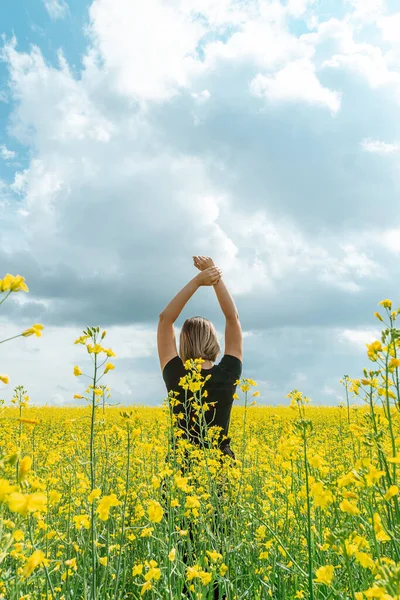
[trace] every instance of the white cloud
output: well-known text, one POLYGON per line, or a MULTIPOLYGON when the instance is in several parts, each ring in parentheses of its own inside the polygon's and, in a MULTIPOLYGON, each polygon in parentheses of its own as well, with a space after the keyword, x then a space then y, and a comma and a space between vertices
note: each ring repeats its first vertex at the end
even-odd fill
POLYGON ((293 380, 292 385, 296 386, 300 386, 304 384, 308 379, 308 378, 307 374, 300 372, 295 372, 293 376, 293 380))
POLYGON ((379 330, 373 329, 346 329, 338 334, 338 339, 341 343, 348 344, 354 346, 358 349, 365 349, 367 343, 369 344, 378 339, 380 339, 380 334, 379 330))
POLYGON ((215 68, 219 60, 230 61, 236 63, 248 62, 264 69, 276 68, 291 60, 304 57, 312 57, 314 50, 308 45, 302 42, 295 36, 288 32, 282 20, 275 21, 265 17, 250 20, 244 24, 240 30, 235 32, 226 40, 219 40, 208 43, 205 49, 205 64, 210 68, 215 68))
POLYGON ((166 100, 176 94, 179 87, 187 87, 192 76, 202 68, 196 53, 196 48, 205 31, 204 26, 174 5, 158 0, 146 0, 146 2, 133 2, 129 0, 94 0, 90 8, 90 31, 93 42, 100 55, 101 59, 120 93, 142 100, 166 100))
POLYGON ((326 107, 335 115, 339 110, 341 101, 339 92, 333 91, 322 86, 316 75, 315 67, 309 60, 303 59, 288 64, 274 75, 270 76, 259 74, 251 81, 250 86, 252 93, 258 96, 266 98, 272 102, 303 102, 307 104, 326 107))
POLYGON ((383 155, 398 153, 400 150, 400 144, 396 143, 388 143, 378 140, 374 140, 369 138, 365 138, 361 143, 361 148, 365 151, 372 153, 375 153, 383 155))
POLYGON ((240 25, 259 14, 260 8, 260 4, 258 0, 248 0, 244 3, 233 0, 200 0, 185 0, 185 2, 181 3, 180 8, 185 14, 195 17, 202 15, 210 28, 224 28, 228 25, 240 25))
POLYGON ((94 47, 98 54, 98 61, 105 65, 110 79, 115 82, 120 92, 141 101, 166 101, 185 88, 190 88, 197 79, 216 69, 219 61, 246 62, 264 68, 281 67, 288 61, 306 57, 311 58, 314 52, 313 48, 289 33, 285 19, 287 15, 300 17, 315 0, 292 0, 285 6, 279 2, 261 3, 255 1, 239 4, 232 0, 223 0, 219 2, 192 0, 184 3, 153 0, 141 3, 124 0, 95 0, 90 8, 90 31, 94 47))
POLYGON ((13 159, 16 157, 16 153, 13 151, 7 149, 5 145, 0 145, 0 156, 3 160, 8 161, 13 159))
POLYGON ((62 19, 65 18, 69 11, 69 7, 66 0, 43 0, 44 5, 50 16, 54 20, 62 19))
POLYGON ((377 236, 377 240, 381 242, 383 246, 391 251, 396 254, 400 253, 400 229, 391 229, 379 233, 377 236))
MULTIPOLYGON (((84 58, 82 72, 75 76, 60 53, 57 67, 48 65, 37 47, 28 53, 18 52, 14 41, 2 53, 10 68, 11 94, 16 102, 11 127, 18 140, 28 146, 32 157, 27 169, 19 171, 6 191, 19 196, 13 217, 19 226, 17 240, 23 240, 29 251, 27 265, 37 286, 34 301, 50 322, 62 322, 66 313, 70 322, 86 313, 101 323, 114 319, 118 322, 152 321, 190 271, 191 253, 212 254, 222 268, 233 293, 248 307, 248 319, 259 311, 260 328, 264 327, 264 317, 274 324, 265 302, 267 294, 279 319, 310 319, 308 306, 296 305, 298 291, 304 305, 313 303, 321 289, 332 302, 332 312, 339 311, 336 300, 348 297, 379 277, 379 266, 370 246, 362 241, 360 232, 321 232, 290 220, 290 204, 277 208, 281 195, 270 183, 273 165, 266 168, 263 210, 254 212, 252 174, 237 159, 238 133, 262 124, 265 113, 248 94, 247 82, 253 78, 251 91, 275 103, 299 102, 327 109, 340 118, 341 93, 324 87, 318 78, 322 61, 319 51, 348 55, 369 52, 369 46, 354 43, 352 25, 334 20, 320 25, 316 33, 298 38, 287 31, 285 16, 303 14, 313 3, 291 0, 290 4, 196 0, 186 3, 94 0, 91 11, 91 43, 84 58), (219 83, 227 75, 226 95, 237 119, 238 132, 228 129, 233 121, 220 118, 214 130, 207 130, 209 113, 221 111, 219 83), (201 115, 198 137, 185 131, 192 110, 201 115), (237 191, 232 183, 243 178, 243 187, 237 191), (270 198, 277 194, 275 209, 270 198), (296 298, 290 303, 287 290, 296 298)), ((46 337, 13 346, 14 360, 2 365, 16 383, 25 383, 39 401, 68 402, 77 389, 69 367, 80 359, 64 349, 71 344, 73 327, 46 328, 46 337), (41 396, 44 380, 49 393, 41 396)), ((161 387, 155 350, 155 327, 113 326, 109 333, 122 364, 111 375, 113 388, 130 402, 138 399, 138 384, 146 388, 145 400, 157 401, 161 387), (151 377, 131 366, 137 358, 153 360, 151 377)), ((298 195, 303 212, 327 200, 298 195)), ((328 113, 320 112, 315 125, 334 129, 328 113)), ((306 346, 313 349, 311 333, 306 343, 295 341, 299 357, 306 346)), ((292 369, 309 377, 309 365, 295 365, 292 369)), ((24 303, 12 315, 13 319, 35 305, 24 303)), ((328 306, 325 315, 316 315, 321 321, 331 318, 328 306)), ((269 343, 271 355, 276 353, 272 333, 269 343)), ((199 294, 206 307, 207 289, 199 294)), ((292 344, 291 327, 284 345, 292 344)), ((287 110, 291 128, 294 111, 287 110)), ((249 154, 260 151, 256 141, 249 154)), ((276 167, 287 168, 283 157, 276 167)), ((308 126, 314 128, 312 109, 308 126)))
MULTIPOLYGON (((318 25, 317 31, 299 36, 302 42, 310 45, 315 51, 314 64, 323 69, 348 70, 366 81, 371 88, 392 87, 400 100, 400 54, 394 49, 387 51, 378 45, 365 42, 358 42, 355 38, 360 36, 355 22, 346 17, 342 20, 332 18, 318 25)), ((385 22, 380 19, 376 23, 385 22)))
MULTIPOLYGON (((326 21, 317 24, 317 31, 301 35, 299 39, 300 39, 302 43, 310 45, 312 47, 314 54, 318 47, 327 42, 333 42, 333 51, 346 54, 352 52, 356 46, 353 38, 354 28, 352 24, 345 20, 340 20, 336 18, 331 18, 326 21)), ((332 54, 332 48, 330 48, 330 54, 332 54)))
POLYGON ((384 41, 396 44, 400 43, 400 13, 397 13, 382 17, 377 21, 377 27, 381 30, 382 38, 384 41))
MULTIPOLYGON (((54 403, 59 404, 71 404, 77 401, 72 399, 75 393, 81 393, 89 380, 73 377, 73 368, 77 363, 89 376, 94 370, 88 354, 81 345, 75 345, 74 341, 82 334, 78 328, 66 327, 46 327, 41 337, 20 338, 9 342, 4 346, 7 350, 2 355, 2 372, 8 374, 10 381, 7 387, 2 386, 2 397, 10 399, 13 387, 20 384, 25 385, 34 404, 54 403), (50 396, 43 396, 43 384, 46 380, 46 389, 51 390, 50 396)), ((140 358, 145 358, 153 355, 156 345, 156 333, 154 327, 130 326, 121 327, 117 326, 107 328, 107 335, 103 343, 106 348, 111 347, 117 356, 111 360, 116 368, 104 377, 104 382, 116 392, 125 386, 124 379, 128 377, 136 391, 131 401, 141 402, 140 390, 137 384, 138 369, 135 361, 140 358)), ((18 334, 19 330, 2 321, 2 339, 18 334)))
POLYGON ((194 92, 190 95, 194 98, 197 103, 201 104, 207 101, 211 96, 210 92, 206 89, 199 92, 194 92))
POLYGON ((362 22, 369 23, 373 22, 379 17, 386 12, 386 0, 348 0, 348 3, 352 6, 353 10, 352 15, 353 18, 362 22))
POLYGON ((337 391, 325 384, 322 390, 323 393, 330 396, 336 396, 337 392, 337 391))
POLYGON ((389 69, 386 58, 383 54, 381 48, 368 44, 357 44, 353 50, 347 54, 338 54, 329 59, 324 62, 323 66, 328 68, 343 69, 348 69, 360 75, 366 79, 371 88, 376 88, 382 86, 388 86, 393 85, 397 87, 400 86, 400 72, 394 71, 389 69))
POLYGON ((288 14, 294 17, 299 18, 303 16, 311 6, 315 4, 317 0, 288 0, 287 7, 286 9, 288 14))
POLYGON ((337 289, 342 289, 349 293, 360 292, 366 282, 384 277, 385 271, 382 266, 368 255, 369 235, 365 240, 360 238, 358 247, 354 242, 351 233, 348 241, 322 236, 309 240, 294 223, 284 220, 272 220, 264 210, 251 214, 235 210, 231 215, 231 235, 236 244, 235 248, 225 254, 226 264, 221 264, 222 270, 229 275, 230 283, 235 294, 245 295, 262 288, 270 292, 276 290, 282 282, 298 277, 312 277, 315 283, 320 282, 337 289), (240 258, 240 248, 245 245, 247 239, 251 239, 255 250, 250 259, 246 263, 240 258), (240 274, 246 269, 246 279, 240 274))

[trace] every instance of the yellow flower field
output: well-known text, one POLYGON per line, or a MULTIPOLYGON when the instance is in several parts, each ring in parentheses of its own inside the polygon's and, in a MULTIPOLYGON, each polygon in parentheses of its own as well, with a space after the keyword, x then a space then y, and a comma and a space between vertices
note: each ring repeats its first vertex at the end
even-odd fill
MULTIPOLYGON (((342 378, 348 403, 333 408, 313 407, 297 389, 288 394, 287 407, 258 407, 254 399, 256 382, 242 378, 238 390, 244 405, 233 408, 230 430, 236 462, 215 448, 187 448, 188 459, 184 458, 185 441, 176 430, 170 406, 186 398, 196 405, 200 422, 207 407, 202 393, 203 377, 196 361, 189 361, 180 396, 167 398, 162 408, 126 407, 122 410, 107 406, 109 391, 102 378, 114 367, 114 351, 105 345, 106 333, 90 327, 77 340, 77 363, 80 351, 91 355, 93 366, 89 387, 84 388, 81 368, 76 364, 77 397, 88 399, 85 408, 31 407, 26 390, 16 386, 13 403, 0 409, 0 597, 8 600, 161 598, 214 598, 214 589, 230 599, 350 599, 379 598, 387 600, 400 599, 400 509, 399 505, 400 427, 399 337, 395 324, 398 312, 383 300, 383 337, 366 348, 371 367, 360 379, 342 378)), ((11 280, 9 275, 0 291, 9 296, 12 283, 23 292, 24 280, 11 280)), ((43 327, 35 324, 28 335, 41 334, 43 327)), ((212 427, 203 437, 213 438, 212 427)))

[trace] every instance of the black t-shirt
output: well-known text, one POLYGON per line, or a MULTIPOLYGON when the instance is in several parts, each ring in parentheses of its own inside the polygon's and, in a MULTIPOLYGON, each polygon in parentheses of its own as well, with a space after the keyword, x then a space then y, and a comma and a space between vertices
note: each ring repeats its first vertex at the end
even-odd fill
MULTIPOLYGON (((231 355, 225 354, 219 363, 211 368, 201 370, 202 376, 212 375, 204 384, 202 391, 207 390, 209 396, 201 398, 203 403, 217 402, 204 412, 205 420, 208 427, 217 426, 221 427, 219 438, 219 448, 223 447, 229 442, 229 438, 222 440, 224 436, 228 437, 228 432, 233 398, 236 388, 235 382, 241 377, 242 369, 242 362, 237 358, 231 355)), ((165 366, 163 372, 163 378, 168 391, 180 392, 177 398, 181 403, 173 407, 173 411, 176 415, 183 414, 183 418, 177 418, 177 425, 185 431, 185 436, 193 443, 200 443, 200 433, 198 419, 195 415, 189 399, 194 395, 190 390, 184 390, 179 384, 180 379, 188 373, 179 356, 175 356, 165 366), (188 399, 185 405, 185 393, 188 399)))

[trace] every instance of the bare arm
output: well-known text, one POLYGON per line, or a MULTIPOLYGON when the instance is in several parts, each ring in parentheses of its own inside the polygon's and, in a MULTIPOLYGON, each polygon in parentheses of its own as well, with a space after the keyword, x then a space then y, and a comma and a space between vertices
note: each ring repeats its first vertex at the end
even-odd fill
MULTIPOLYGON (((237 309, 233 299, 228 290, 222 278, 214 286, 215 292, 222 311, 226 319, 225 336, 225 353, 236 357, 242 361, 242 333, 241 326, 237 309)), ((201 257, 194 257, 194 265, 200 270, 208 268, 214 264, 211 258, 207 257, 201 257)))
POLYGON ((239 319, 238 312, 233 299, 228 290, 223 280, 221 278, 218 283, 214 285, 215 292, 220 305, 222 311, 226 319, 239 319))
POLYGON ((158 351, 161 369, 163 370, 166 364, 173 358, 178 355, 173 324, 179 316, 182 310, 188 301, 201 285, 213 285, 220 279, 221 275, 220 269, 214 267, 200 273, 186 284, 176 295, 159 315, 159 320, 157 332, 157 339, 158 351))
POLYGON ((242 331, 238 312, 234 302, 222 279, 214 286, 214 287, 219 303, 226 319, 225 332, 225 349, 224 353, 235 357, 242 361, 243 348, 242 347, 242 331))
POLYGON ((174 323, 176 321, 184 307, 188 301, 197 290, 200 286, 199 281, 197 275, 185 285, 176 295, 169 303, 159 315, 160 319, 174 323))

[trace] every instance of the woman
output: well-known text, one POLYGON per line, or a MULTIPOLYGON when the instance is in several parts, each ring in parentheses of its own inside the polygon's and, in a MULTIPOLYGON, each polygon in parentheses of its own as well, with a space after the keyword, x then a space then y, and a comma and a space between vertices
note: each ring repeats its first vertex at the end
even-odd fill
MULTIPOLYGON (((230 446, 230 439, 228 433, 231 410, 237 381, 241 377, 242 367, 242 333, 237 309, 222 279, 221 270, 215 266, 210 257, 194 256, 194 264, 200 271, 172 300, 160 315, 157 336, 159 359, 164 381, 168 391, 179 392, 178 401, 185 403, 185 393, 178 383, 187 373, 183 363, 189 359, 202 358, 201 372, 203 376, 211 375, 204 384, 203 390, 207 391, 206 403, 215 407, 204 413, 207 426, 217 426, 219 434, 218 445, 220 450, 235 460, 235 456, 230 446), (184 322, 180 335, 180 346, 178 355, 174 331, 174 324, 187 302, 200 286, 213 286, 226 321, 225 330, 225 352, 219 364, 215 364, 220 352, 220 348, 214 327, 211 322, 202 317, 191 317, 184 322)), ((182 403, 172 407, 175 415, 186 414, 184 418, 177 417, 177 424, 183 431, 186 438, 194 444, 204 443, 196 420, 192 421, 193 415, 190 405, 182 408, 182 403)), ((213 595, 215 600, 221 598, 217 581, 213 582, 213 595)), ((189 523, 189 538, 192 545, 194 542, 194 534, 189 523)), ((183 556, 183 562, 188 563, 188 551, 183 556)), ((185 581, 183 593, 188 594, 187 584, 185 581)), ((166 501, 165 489, 163 484, 162 498, 166 501)))
MULTIPOLYGON (((179 386, 179 380, 187 374, 184 363, 188 359, 202 358, 204 361, 201 367, 202 375, 212 375, 203 386, 207 391, 207 404, 215 406, 204 414, 207 425, 220 427, 218 445, 221 451, 235 459, 235 455, 230 447, 230 440, 228 433, 231 410, 236 389, 236 381, 240 378, 242 370, 242 331, 236 306, 223 281, 221 270, 215 266, 210 257, 194 256, 194 264, 200 271, 171 301, 160 315, 157 336, 159 359, 164 381, 168 391, 179 392, 178 399, 183 403, 184 391, 179 386), (218 300, 225 318, 225 352, 219 364, 214 364, 220 352, 220 348, 214 327, 211 322, 202 317, 191 317, 184 322, 180 335, 180 346, 178 355, 174 331, 174 324, 187 302, 200 286, 213 286, 218 300)), ((194 444, 200 444, 198 424, 185 419, 178 419, 178 426, 183 429, 187 438, 194 444)), ((182 413, 182 405, 178 404, 173 409, 176 414, 182 413)))

